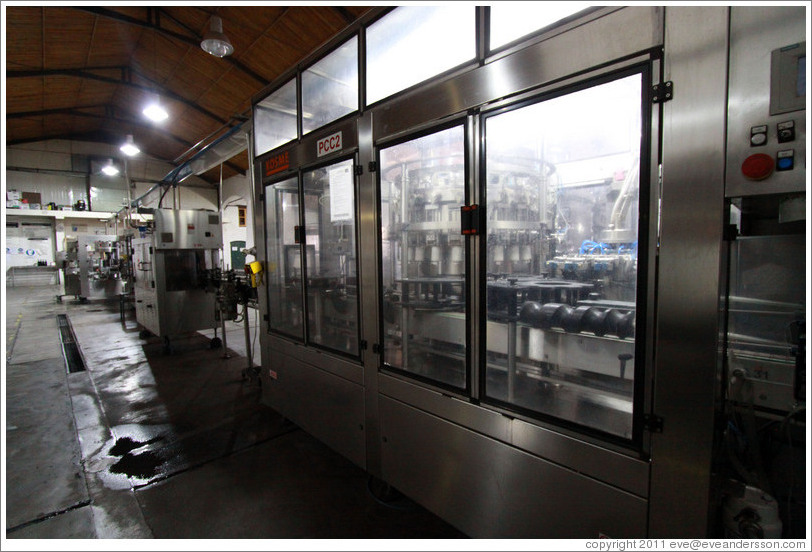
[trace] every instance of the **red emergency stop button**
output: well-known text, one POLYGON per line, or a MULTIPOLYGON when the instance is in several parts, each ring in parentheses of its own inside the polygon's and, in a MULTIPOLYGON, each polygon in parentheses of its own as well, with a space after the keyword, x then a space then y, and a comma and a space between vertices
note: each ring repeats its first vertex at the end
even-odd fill
POLYGON ((773 172, 775 165, 774 159, 770 155, 759 153, 748 156, 742 164, 741 170, 744 176, 751 180, 762 180, 770 176, 773 172))

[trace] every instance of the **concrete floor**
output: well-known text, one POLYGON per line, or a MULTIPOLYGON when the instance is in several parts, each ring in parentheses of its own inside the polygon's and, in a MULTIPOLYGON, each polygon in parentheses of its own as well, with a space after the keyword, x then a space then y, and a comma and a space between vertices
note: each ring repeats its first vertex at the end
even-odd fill
POLYGON ((242 370, 247 367, 243 326, 228 322, 229 358, 224 358, 223 349, 210 349, 208 331, 173 340, 173 354, 166 355, 160 338, 142 339, 131 311, 122 325, 118 303, 56 301, 57 286, 6 287, 6 400, 5 425, 6 466, 5 545, 14 546, 15 539, 371 539, 460 539, 466 536, 403 496, 385 502, 371 492, 367 474, 261 403, 258 381, 243 379, 242 370), (87 369, 67 374, 55 315, 68 315, 87 369))

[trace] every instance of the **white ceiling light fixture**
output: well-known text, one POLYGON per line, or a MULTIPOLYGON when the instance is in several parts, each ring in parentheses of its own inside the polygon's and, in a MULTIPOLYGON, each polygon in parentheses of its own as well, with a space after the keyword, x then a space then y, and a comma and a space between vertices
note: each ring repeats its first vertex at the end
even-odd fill
POLYGON ((140 153, 140 149, 136 146, 133 139, 133 135, 127 135, 126 142, 119 149, 126 155, 131 157, 139 153, 140 153))
POLYGON ((212 16, 209 30, 204 35, 203 39, 200 44, 201 48, 206 52, 217 57, 221 58, 231 54, 234 50, 233 46, 225 34, 223 34, 222 19, 218 16, 212 16))
POLYGON ((168 118, 168 114, 161 104, 157 94, 152 94, 149 101, 148 105, 144 108, 143 113, 150 120, 157 123, 164 121, 168 118))
POLYGON ((113 164, 112 159, 108 159, 107 164, 103 166, 101 170, 105 175, 110 176, 114 176, 119 174, 119 169, 113 164))

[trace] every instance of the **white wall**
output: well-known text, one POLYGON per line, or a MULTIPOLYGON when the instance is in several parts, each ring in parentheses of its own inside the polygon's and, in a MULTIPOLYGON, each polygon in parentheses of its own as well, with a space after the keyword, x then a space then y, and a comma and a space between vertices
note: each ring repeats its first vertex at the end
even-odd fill
POLYGON ((55 265, 54 236, 54 230, 50 221, 37 221, 31 220, 17 221, 9 219, 6 224, 5 259, 4 271, 13 266, 35 266, 40 262, 45 262, 49 265, 55 265))
MULTIPOLYGON (((221 198, 223 238, 223 257, 225 269, 231 268, 231 259, 230 242, 235 241, 246 241, 246 249, 254 246, 253 223, 253 214, 250 195, 250 181, 245 175, 238 175, 223 181, 221 198), (239 206, 246 206, 246 226, 240 228, 238 218, 239 206)), ((252 256, 247 260, 255 260, 252 256)), ((232 267, 238 269, 242 267, 232 267)))

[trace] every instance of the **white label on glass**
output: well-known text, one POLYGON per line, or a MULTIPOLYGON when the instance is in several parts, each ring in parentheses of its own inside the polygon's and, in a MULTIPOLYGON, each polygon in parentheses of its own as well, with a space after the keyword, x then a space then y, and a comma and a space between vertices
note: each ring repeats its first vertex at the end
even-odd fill
POLYGON ((330 207, 331 221, 334 222, 352 220, 353 216, 353 188, 352 165, 346 165, 341 167, 330 170, 329 174, 330 196, 330 207))
POLYGON ((342 137, 342 132, 341 131, 317 141, 317 156, 320 157, 333 152, 341 150, 343 146, 342 137))

